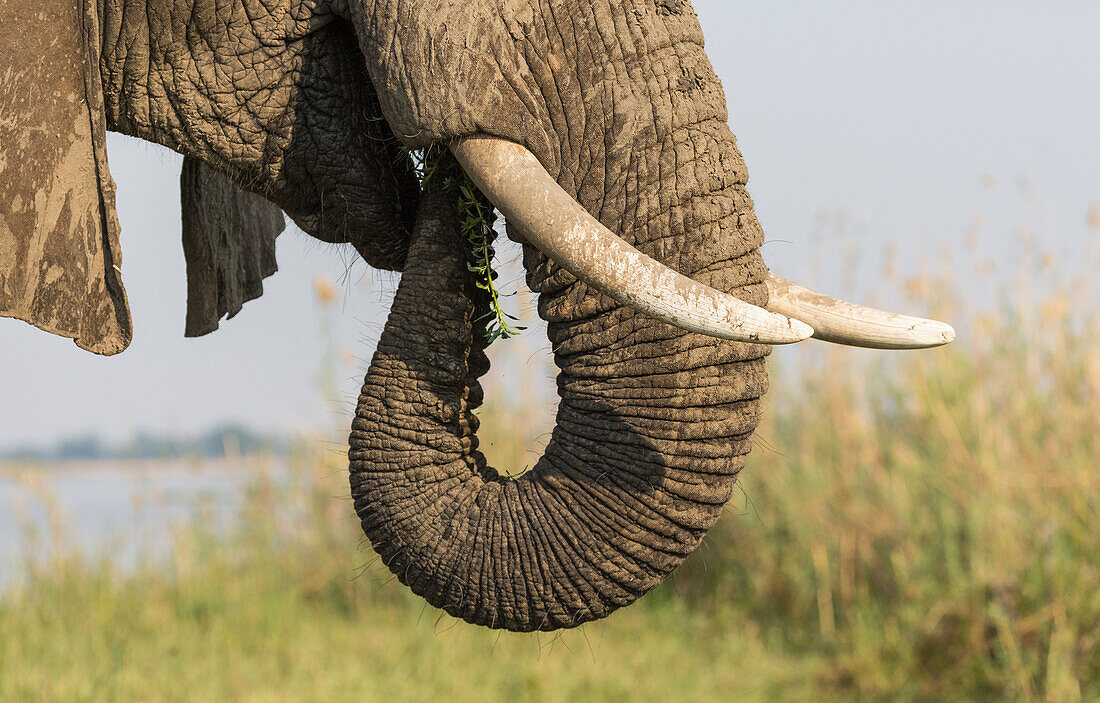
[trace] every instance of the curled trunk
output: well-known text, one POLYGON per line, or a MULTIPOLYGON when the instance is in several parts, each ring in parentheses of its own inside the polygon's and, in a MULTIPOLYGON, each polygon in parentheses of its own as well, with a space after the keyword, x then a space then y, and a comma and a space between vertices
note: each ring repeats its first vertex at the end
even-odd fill
MULTIPOLYGON (((540 294, 540 314, 546 321, 560 371, 557 425, 545 453, 531 471, 514 480, 500 476, 478 450, 476 409, 483 398, 478 378, 488 370, 482 319, 487 302, 468 271, 454 194, 443 190, 424 197, 402 280, 360 396, 350 442, 352 495, 365 532, 385 563, 410 589, 449 613, 475 624, 521 631, 567 628, 605 616, 659 584, 698 544, 732 494, 757 421, 758 401, 767 384, 762 347, 720 341, 678 330, 587 292, 582 283, 564 282, 528 249, 529 281, 540 294)), ((712 278, 729 281, 731 270, 752 271, 739 295, 761 304, 763 267, 726 257, 707 266, 712 278)), ((713 201, 704 197, 697 206, 701 215, 713 201)), ((742 258, 759 261, 754 250, 742 258)))

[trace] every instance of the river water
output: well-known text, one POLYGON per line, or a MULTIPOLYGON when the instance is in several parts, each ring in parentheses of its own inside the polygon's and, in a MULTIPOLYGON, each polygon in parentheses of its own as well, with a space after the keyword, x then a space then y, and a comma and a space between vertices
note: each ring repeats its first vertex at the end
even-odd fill
MULTIPOLYGON (((141 560, 163 558, 170 555, 173 531, 201 519, 214 526, 230 524, 238 514, 247 486, 257 478, 256 466, 235 460, 120 462, 68 464, 58 468, 0 466, 0 590, 19 582, 31 564, 64 553, 76 553, 92 559, 107 558, 122 568, 131 568, 141 560)), ((264 460, 265 472, 276 479, 289 473, 284 463, 264 460)))

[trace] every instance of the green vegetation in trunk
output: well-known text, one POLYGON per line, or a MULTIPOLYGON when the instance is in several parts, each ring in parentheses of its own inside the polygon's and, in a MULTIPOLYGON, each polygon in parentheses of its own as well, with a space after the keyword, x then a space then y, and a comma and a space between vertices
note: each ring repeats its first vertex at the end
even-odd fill
POLYGON ((485 335, 489 344, 499 338, 508 339, 527 328, 516 324, 520 318, 505 311, 501 304, 501 298, 513 294, 502 294, 496 286, 497 273, 492 266, 493 252, 492 244, 497 234, 494 228, 495 217, 493 207, 449 153, 440 149, 431 148, 411 153, 422 189, 433 185, 457 191, 458 197, 459 219, 462 232, 469 245, 467 268, 476 278, 478 288, 488 293, 490 309, 482 319, 487 320, 485 335))

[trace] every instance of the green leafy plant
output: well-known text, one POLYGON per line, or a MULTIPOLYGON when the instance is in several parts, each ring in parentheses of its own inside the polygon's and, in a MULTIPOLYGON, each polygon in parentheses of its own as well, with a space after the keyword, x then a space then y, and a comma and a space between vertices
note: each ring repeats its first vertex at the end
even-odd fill
POLYGON ((436 178, 444 177, 443 188, 456 189, 459 195, 459 216, 461 230, 470 247, 467 265, 470 272, 475 274, 477 287, 488 294, 490 310, 479 321, 487 319, 486 332, 487 341, 491 343, 499 338, 506 339, 517 335, 526 328, 515 324, 519 318, 505 311, 501 305, 500 299, 512 294, 502 294, 497 288, 495 282, 497 274, 492 265, 493 250, 492 243, 497 233, 493 228, 495 216, 487 200, 478 190, 467 174, 449 157, 432 147, 416 152, 410 152, 421 186, 425 187, 436 178))
POLYGON ((495 233, 492 227, 494 213, 484 204, 484 199, 466 175, 462 174, 462 180, 458 183, 460 222, 462 232, 470 246, 471 259, 467 264, 468 270, 475 274, 477 287, 485 291, 489 297, 490 310, 484 317, 489 319, 486 329, 486 336, 489 344, 499 338, 505 339, 519 334, 525 327, 513 324, 518 318, 504 311, 500 304, 500 294, 495 284, 496 273, 492 266, 493 251, 491 245, 495 233))

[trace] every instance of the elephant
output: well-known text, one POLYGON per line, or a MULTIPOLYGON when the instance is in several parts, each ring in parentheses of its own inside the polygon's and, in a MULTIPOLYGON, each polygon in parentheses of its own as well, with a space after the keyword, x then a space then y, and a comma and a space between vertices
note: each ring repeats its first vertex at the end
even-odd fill
POLYGON ((262 292, 262 281, 275 271, 274 242, 288 215, 305 233, 327 242, 350 243, 369 266, 402 272, 392 309, 362 385, 349 438, 349 488, 364 532, 395 577, 429 603, 473 624, 524 632, 569 628, 610 615, 659 584, 697 547, 732 495, 760 415, 769 347, 810 338, 873 348, 913 349, 949 343, 955 332, 946 324, 867 308, 816 293, 770 273, 759 251, 764 237, 748 191, 746 166, 727 121, 726 95, 705 53, 702 30, 690 0, 54 0, 41 3, 10 1, 0 9, 0 316, 15 317, 105 356, 123 351, 132 337, 105 136, 107 129, 161 144, 185 156, 181 181, 184 251, 188 271, 187 336, 207 334, 262 292), (473 269, 462 202, 505 217, 508 236, 523 245, 523 264, 555 355, 559 407, 549 445, 535 465, 517 478, 488 466, 477 440, 491 297, 473 269))

